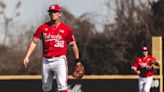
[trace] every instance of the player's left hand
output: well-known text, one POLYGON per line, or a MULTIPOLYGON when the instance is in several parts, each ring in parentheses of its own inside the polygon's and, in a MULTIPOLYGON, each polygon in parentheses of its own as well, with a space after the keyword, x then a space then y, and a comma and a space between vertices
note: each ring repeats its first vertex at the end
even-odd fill
POLYGON ((82 62, 77 62, 79 63, 76 63, 74 72, 72 73, 74 74, 72 74, 75 79, 81 79, 83 76, 85 72, 85 70, 82 64, 80 63, 82 62))

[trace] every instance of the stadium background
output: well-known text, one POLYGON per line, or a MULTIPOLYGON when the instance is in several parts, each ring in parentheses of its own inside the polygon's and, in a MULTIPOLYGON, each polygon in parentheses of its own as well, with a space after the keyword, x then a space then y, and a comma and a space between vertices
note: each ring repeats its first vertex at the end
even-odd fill
MULTIPOLYGON (((101 21, 102 31, 98 30, 94 20, 94 19, 98 18, 91 13, 85 13, 77 18, 72 14, 63 6, 63 15, 62 20, 73 28, 75 35, 80 51, 81 58, 85 66, 86 72, 86 76, 83 80, 76 81, 70 77, 69 81, 71 90, 75 88, 80 88, 85 92, 91 92, 94 90, 98 92, 102 92, 106 90, 116 92, 120 91, 131 92, 137 92, 137 76, 132 72, 131 68, 131 64, 136 56, 140 53, 140 48, 143 44, 147 44, 150 48, 151 54, 159 48, 159 53, 163 53, 163 39, 160 40, 159 45, 155 44, 162 47, 153 47, 152 38, 153 36, 157 37, 159 36, 163 38, 164 33, 164 18, 163 20, 164 13, 163 9, 164 4, 162 0, 156 3, 150 5, 147 0, 147 3, 140 0, 136 1, 132 0, 116 0, 114 3, 115 8, 111 8, 111 3, 112 2, 108 1, 103 5, 107 8, 106 11, 107 15, 104 16, 104 21, 101 21), (111 15, 111 9, 115 12, 115 16, 112 22, 110 21, 111 15)), ((47 15, 35 25, 28 26, 19 24, 19 20, 15 20, 20 17, 21 13, 19 10, 22 4, 21 1, 17 1, 15 8, 12 13, 12 17, 7 17, 7 14, 5 12, 6 8, 11 6, 5 4, 4 0, 0 0, 0 25, 1 31, 0 54, 0 91, 5 92, 24 92, 29 91, 31 92, 36 91, 36 92, 40 91, 40 76, 39 78, 40 71, 41 47, 40 44, 33 54, 30 64, 28 69, 24 69, 22 64, 22 60, 29 41, 37 25, 46 21, 49 19, 47 15)), ((162 83, 161 82, 163 75, 162 69, 156 68, 156 74, 152 90, 152 92, 158 92, 162 83)), ((69 74, 72 74, 74 64, 72 54, 68 55, 69 61, 69 74)), ((161 61, 163 66, 162 54, 155 54, 161 61)), ((76 92, 75 90, 70 92, 76 92)))

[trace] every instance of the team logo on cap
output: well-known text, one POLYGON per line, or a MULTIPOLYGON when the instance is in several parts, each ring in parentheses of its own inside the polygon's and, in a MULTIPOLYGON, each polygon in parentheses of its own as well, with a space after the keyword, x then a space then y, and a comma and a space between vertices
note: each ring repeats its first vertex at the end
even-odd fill
POLYGON ((143 47, 143 51, 147 51, 149 49, 147 47, 143 47))
POLYGON ((51 9, 55 9, 55 6, 51 6, 51 9))
POLYGON ((60 11, 60 7, 58 5, 54 4, 55 5, 51 5, 49 8, 49 10, 51 10, 60 11))

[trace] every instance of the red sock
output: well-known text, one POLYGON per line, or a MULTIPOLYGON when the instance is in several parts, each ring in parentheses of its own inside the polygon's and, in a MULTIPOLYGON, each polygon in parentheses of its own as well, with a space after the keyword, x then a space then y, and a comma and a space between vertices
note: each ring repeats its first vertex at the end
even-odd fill
POLYGON ((69 92, 66 90, 62 90, 64 91, 59 91, 62 92, 69 92))

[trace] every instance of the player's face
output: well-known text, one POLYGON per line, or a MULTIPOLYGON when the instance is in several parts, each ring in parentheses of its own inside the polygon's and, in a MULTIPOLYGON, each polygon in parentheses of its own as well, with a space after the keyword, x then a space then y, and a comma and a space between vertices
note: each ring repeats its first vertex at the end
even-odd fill
POLYGON ((146 56, 148 56, 148 51, 143 51, 143 55, 146 56))
POLYGON ((49 14, 51 18, 51 20, 57 21, 56 20, 60 19, 60 14, 61 16, 60 12, 50 12, 49 14))

